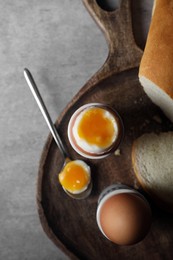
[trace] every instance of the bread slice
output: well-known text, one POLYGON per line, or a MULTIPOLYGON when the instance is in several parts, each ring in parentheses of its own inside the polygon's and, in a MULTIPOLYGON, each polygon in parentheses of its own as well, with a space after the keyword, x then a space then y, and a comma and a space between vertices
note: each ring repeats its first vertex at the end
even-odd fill
POLYGON ((168 118, 173 122, 173 0, 155 0, 153 10, 153 14, 144 51, 141 61, 139 69, 139 79, 146 93, 153 102, 160 107, 168 118))
POLYGON ((143 135, 134 141, 132 149, 132 162, 136 176, 143 189, 150 194, 153 200, 162 208, 168 211, 173 212, 173 132, 167 132, 165 133, 156 134, 152 133, 143 135))

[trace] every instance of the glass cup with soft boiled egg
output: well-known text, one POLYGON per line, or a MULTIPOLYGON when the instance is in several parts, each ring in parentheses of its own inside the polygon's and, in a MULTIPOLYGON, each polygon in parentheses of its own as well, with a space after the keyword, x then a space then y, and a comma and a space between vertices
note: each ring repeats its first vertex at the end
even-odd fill
POLYGON ((82 156, 86 158, 93 159, 100 159, 105 157, 117 150, 119 146, 123 136, 123 124, 121 119, 118 113, 113 109, 109 106, 104 104, 98 103, 91 103, 84 105, 77 109, 72 116, 69 122, 68 127, 68 138, 71 145, 76 152, 82 156))

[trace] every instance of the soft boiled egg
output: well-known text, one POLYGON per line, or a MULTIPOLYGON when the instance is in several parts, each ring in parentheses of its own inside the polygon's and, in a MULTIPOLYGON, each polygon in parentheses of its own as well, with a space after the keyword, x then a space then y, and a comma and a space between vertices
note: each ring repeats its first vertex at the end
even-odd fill
POLYGON ((78 117, 75 122, 73 130, 74 136, 77 140, 77 144, 83 148, 85 150, 89 152, 99 152, 104 150, 111 146, 113 142, 114 142, 117 136, 118 132, 117 125, 115 119, 111 113, 102 108, 98 107, 91 107, 82 112, 78 117))
POLYGON ((91 174, 90 167, 83 161, 79 160, 75 160, 67 163, 60 174, 59 175, 59 179, 60 183, 65 190, 73 194, 78 194, 84 192, 87 188, 90 183, 91 179, 91 174))
POLYGON ((68 128, 68 134, 69 140, 73 148, 80 154, 85 157, 90 158, 100 158, 104 157, 109 154, 112 149, 117 148, 120 142, 122 135, 122 123, 117 113, 109 107, 105 105, 98 103, 92 103, 83 106, 78 109, 73 115, 70 120, 68 128))

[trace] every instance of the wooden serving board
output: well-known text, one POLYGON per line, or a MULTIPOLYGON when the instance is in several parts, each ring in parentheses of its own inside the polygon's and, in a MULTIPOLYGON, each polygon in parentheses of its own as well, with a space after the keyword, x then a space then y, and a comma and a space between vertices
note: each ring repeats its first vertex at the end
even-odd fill
POLYGON ((173 130, 172 124, 169 121, 155 105, 148 99, 138 81, 138 68, 142 53, 135 43, 132 32, 130 2, 129 0, 122 0, 120 8, 113 12, 107 12, 103 10, 97 5, 96 0, 83 0, 88 10, 104 32, 108 41, 109 47, 109 55, 104 65, 86 84, 73 99, 68 105, 56 122, 56 126, 68 151, 70 156, 74 159, 83 158, 76 153, 70 146, 67 136, 67 127, 70 117, 77 108, 84 104, 92 102, 99 102, 108 104, 118 111, 123 120, 125 129, 125 135, 120 147, 120 156, 113 154, 104 159, 94 160, 84 160, 91 166, 93 182, 93 190, 90 196, 84 200, 75 200, 67 196, 58 182, 58 174, 62 166, 63 159, 51 135, 47 139, 41 158, 38 177, 37 196, 38 209, 41 222, 44 230, 50 239, 72 259, 100 259, 104 260, 119 259, 173 259, 173 225, 172 216, 162 211, 153 203, 151 198, 144 194, 150 202, 153 213, 153 223, 150 232, 142 242, 132 246, 119 246, 112 243, 103 237, 96 224, 96 211, 98 198, 103 189, 112 184, 117 183, 121 183, 129 185, 143 192, 135 177, 132 166, 131 159, 131 149, 134 138, 135 139, 144 133, 153 131, 157 132, 173 130))

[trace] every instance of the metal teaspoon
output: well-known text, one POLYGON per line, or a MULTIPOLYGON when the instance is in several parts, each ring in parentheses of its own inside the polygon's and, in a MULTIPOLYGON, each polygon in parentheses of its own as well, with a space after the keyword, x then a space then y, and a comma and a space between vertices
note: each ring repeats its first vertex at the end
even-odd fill
MULTIPOLYGON (((29 87, 41 111, 48 126, 57 145, 64 159, 64 163, 62 169, 69 161, 70 163, 70 159, 66 151, 61 139, 51 118, 46 107, 38 89, 36 84, 30 71, 26 68, 24 70, 24 76, 29 87)), ((67 194, 71 197, 77 199, 81 199, 85 198, 90 194, 92 187, 92 181, 91 181, 86 191, 78 194, 73 194, 64 189, 67 194)))

